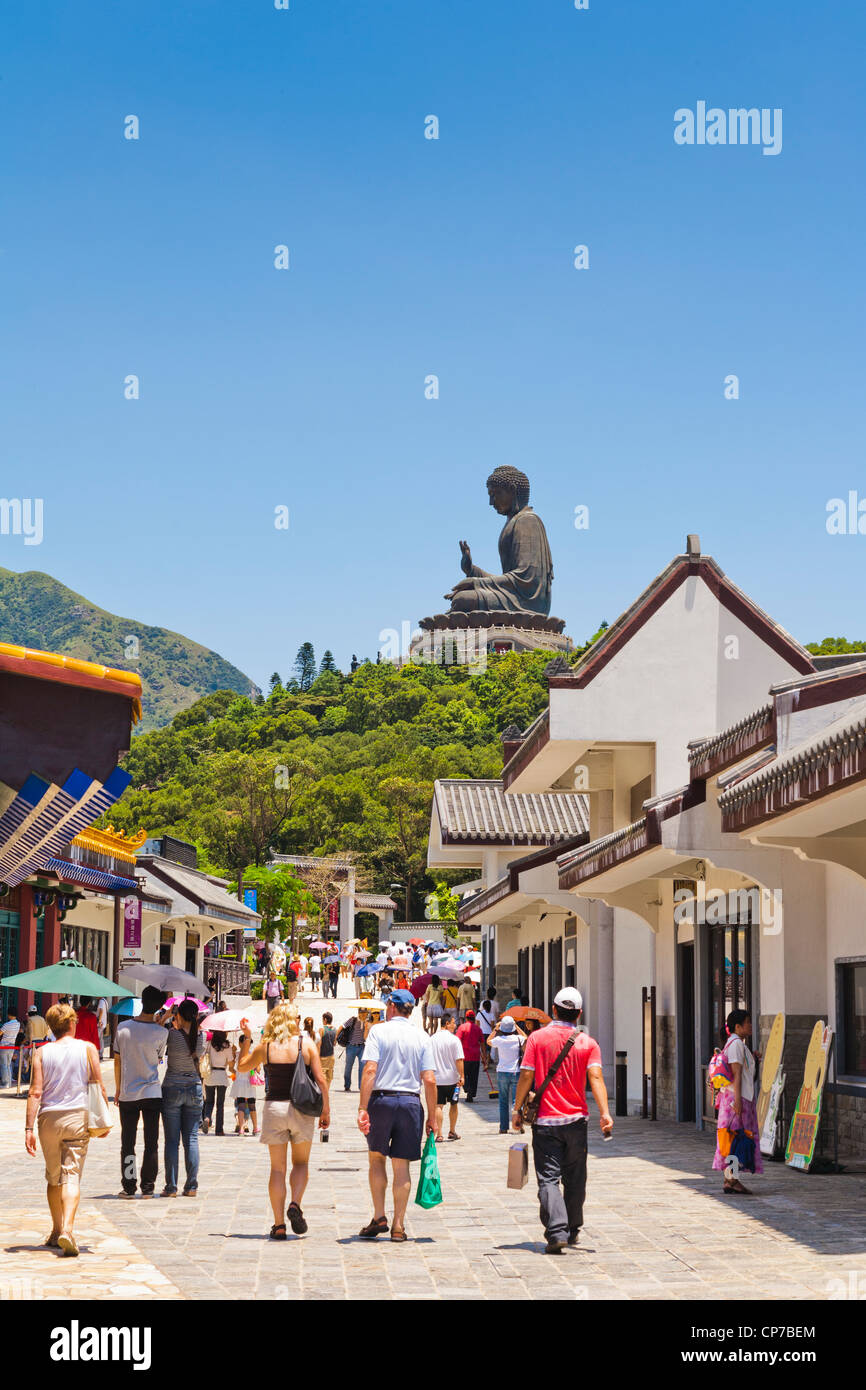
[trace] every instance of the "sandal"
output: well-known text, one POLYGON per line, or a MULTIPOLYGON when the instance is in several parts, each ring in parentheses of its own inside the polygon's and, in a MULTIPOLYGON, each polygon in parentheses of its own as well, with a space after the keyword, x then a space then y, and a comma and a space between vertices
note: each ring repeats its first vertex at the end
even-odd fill
POLYGON ((449 1133, 447 1137, 448 1142, 452 1142, 456 1141, 460 1139, 459 1135, 455 1133, 449 1133))
POLYGON ((285 1223, 273 1224, 269 1234, 269 1238, 278 1241, 285 1241, 287 1238, 286 1227, 285 1223))
POLYGON ((408 1238, 403 1228, 392 1226, 390 1236, 391 1242, 406 1242, 408 1238))
POLYGON ((73 1234, 62 1232, 58 1238, 58 1244, 64 1256, 71 1257, 77 1257, 79 1254, 79 1249, 73 1234))
POLYGON ((292 1202, 289 1206, 286 1213, 294 1233, 298 1235, 305 1234, 308 1230, 308 1225, 303 1215, 300 1207, 296 1202, 292 1202))
POLYGON ((380 1234, 387 1233, 389 1228, 387 1219, 386 1217, 378 1218, 373 1218, 359 1233, 359 1237, 367 1239, 374 1239, 380 1234))

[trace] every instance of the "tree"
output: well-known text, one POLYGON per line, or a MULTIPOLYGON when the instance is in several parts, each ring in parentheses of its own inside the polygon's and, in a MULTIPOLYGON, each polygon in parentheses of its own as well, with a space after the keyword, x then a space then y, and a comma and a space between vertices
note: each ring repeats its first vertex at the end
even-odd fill
POLYGON ((313 644, 309 642, 304 642, 299 649, 296 658, 294 668, 296 672, 300 690, 305 691, 309 689, 316 675, 316 664, 313 644))
POLYGON ((388 813, 385 825, 386 839, 380 851, 394 863, 405 882, 405 921, 411 920, 411 898, 413 882, 424 873, 426 865, 427 841, 433 788, 432 783, 401 776, 393 776, 381 781, 379 793, 388 813))
POLYGON ((813 654, 848 654, 866 651, 866 644, 861 640, 850 641, 843 637, 832 638, 828 637, 817 643, 808 643, 806 649, 813 654))
POLYGON ((274 672, 270 678, 269 685, 271 695, 278 689, 282 689, 282 682, 279 673, 274 672))
POLYGON ((258 866, 264 863, 275 838, 288 821, 310 773, 309 767, 299 761, 292 768, 286 764, 275 765, 273 755, 267 752, 247 753, 231 750, 208 759, 206 771, 209 802, 196 811, 197 828, 204 844, 212 858, 239 879, 239 893, 244 871, 250 864, 258 866))
POLYGON ((320 674, 326 671, 336 672, 337 669, 335 660, 331 651, 327 649, 324 654, 319 669, 320 674))
MULTIPOLYGON (((271 869, 262 866, 246 869, 243 880, 246 887, 254 886, 257 890, 257 910, 262 916, 261 936, 271 942, 279 928, 281 936, 286 936, 282 928, 291 921, 292 914, 315 912, 315 901, 307 890, 302 880, 287 868, 271 869)), ((237 892, 237 883, 232 883, 232 890, 237 892)))

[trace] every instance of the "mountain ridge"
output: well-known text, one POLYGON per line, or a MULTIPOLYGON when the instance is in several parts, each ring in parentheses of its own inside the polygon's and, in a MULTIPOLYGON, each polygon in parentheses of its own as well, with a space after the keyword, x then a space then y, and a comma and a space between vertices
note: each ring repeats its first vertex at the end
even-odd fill
POLYGON ((143 683, 142 720, 135 732, 146 732, 163 726, 203 696, 219 690, 229 690, 243 696, 260 693, 250 678, 214 651, 174 631, 117 615, 99 607, 52 576, 39 571, 18 572, 0 568, 0 641, 47 650, 139 673, 143 683))

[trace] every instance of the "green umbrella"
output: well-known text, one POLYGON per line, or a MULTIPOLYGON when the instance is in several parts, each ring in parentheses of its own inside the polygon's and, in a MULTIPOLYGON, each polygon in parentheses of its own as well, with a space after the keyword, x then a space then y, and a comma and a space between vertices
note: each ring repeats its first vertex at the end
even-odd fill
POLYGON ((129 997, 132 992, 109 979, 88 969, 76 960, 68 958, 48 966, 0 979, 0 985, 12 988, 18 988, 41 993, 90 997, 129 997))

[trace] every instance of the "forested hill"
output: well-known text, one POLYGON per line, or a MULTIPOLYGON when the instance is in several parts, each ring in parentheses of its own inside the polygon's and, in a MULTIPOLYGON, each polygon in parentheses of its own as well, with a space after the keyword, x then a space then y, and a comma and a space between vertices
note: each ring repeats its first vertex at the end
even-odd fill
POLYGON ((143 684, 143 717, 139 733, 165 724, 202 695, 223 689, 245 694, 257 689, 248 677, 213 651, 172 631, 117 616, 101 609, 50 576, 39 572, 18 573, 0 568, 0 641, 51 651, 140 673, 143 684))
POLYGON ((256 702, 224 691, 209 695, 175 717, 170 725, 137 738, 125 762, 134 783, 111 813, 112 824, 133 830, 143 825, 151 836, 167 832, 200 845, 202 864, 233 877, 240 861, 264 863, 269 847, 285 853, 355 851, 368 871, 368 884, 381 892, 410 880, 412 911, 422 915, 424 894, 432 887, 425 866, 433 782, 436 777, 496 777, 502 768, 501 732, 512 723, 524 729, 547 703, 545 672, 551 653, 491 657, 486 671, 473 675, 467 668, 363 663, 348 676, 331 669, 286 689, 276 677, 269 697, 256 702), (286 816, 273 835, 265 828, 269 815, 279 819, 284 809, 286 816), (238 838, 244 822, 249 833, 238 838))

